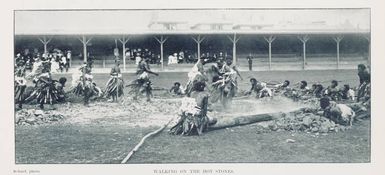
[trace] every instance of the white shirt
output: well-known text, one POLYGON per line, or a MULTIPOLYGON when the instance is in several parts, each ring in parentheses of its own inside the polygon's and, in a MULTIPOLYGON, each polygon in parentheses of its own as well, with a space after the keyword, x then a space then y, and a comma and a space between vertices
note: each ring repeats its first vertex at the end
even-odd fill
POLYGON ((61 62, 64 64, 66 64, 67 60, 66 61, 66 57, 62 56, 64 57, 61 57, 61 62))
POLYGON ((135 56, 135 62, 137 66, 141 60, 141 57, 137 56, 136 58, 135 56))

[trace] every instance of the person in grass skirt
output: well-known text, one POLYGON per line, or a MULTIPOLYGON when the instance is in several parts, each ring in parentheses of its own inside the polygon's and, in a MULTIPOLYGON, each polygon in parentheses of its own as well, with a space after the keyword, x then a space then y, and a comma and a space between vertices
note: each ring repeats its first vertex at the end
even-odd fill
POLYGON ((207 111, 209 94, 206 92, 204 92, 205 86, 206 86, 204 82, 198 82, 194 84, 194 90, 191 94, 191 97, 183 97, 181 106, 179 110, 178 119, 176 123, 171 128, 169 131, 170 134, 179 135, 194 135, 196 134, 201 135, 207 128, 211 122, 210 121, 207 115, 207 111))
POLYGON ((50 71, 50 64, 46 64, 49 62, 45 62, 41 65, 43 66, 42 71, 42 72, 34 77, 33 81, 35 84, 35 86, 32 92, 24 101, 28 102, 32 101, 36 99, 36 100, 39 105, 40 109, 44 109, 44 104, 48 104, 52 106, 52 105, 58 101, 60 95, 58 91, 55 87, 55 83, 52 79, 50 71))
POLYGON ((24 62, 23 60, 19 60, 17 63, 17 67, 15 69, 15 80, 14 78, 15 86, 14 84, 15 90, 15 104, 17 104, 17 106, 20 110, 22 108, 23 100, 24 100, 23 97, 26 87, 27 80, 25 79, 26 71, 25 67, 24 62))
POLYGON ((121 71, 119 66, 120 64, 120 60, 118 59, 116 60, 115 61, 115 66, 112 68, 111 69, 110 75, 111 75, 110 79, 108 80, 106 84, 106 88, 105 93, 107 98, 110 98, 109 101, 114 102, 116 102, 118 98, 119 97, 123 95, 124 82, 122 76, 121 71))
POLYGON ((212 91, 214 95, 213 94, 214 97, 213 102, 215 102, 215 97, 221 101, 224 107, 228 107, 232 99, 235 95, 237 91, 238 87, 237 83, 237 79, 238 75, 241 79, 243 79, 235 65, 232 65, 233 61, 231 58, 226 58, 226 60, 218 60, 217 63, 217 70, 214 70, 217 72, 217 76, 213 78, 213 81, 212 86, 214 90, 212 91))
POLYGON ((147 101, 150 101, 152 94, 152 88, 151 84, 152 84, 149 77, 149 74, 152 74, 157 76, 160 75, 150 70, 149 63, 148 65, 149 58, 141 58, 141 60, 138 64, 137 70, 136 75, 137 73, 137 79, 135 80, 129 85, 127 86, 131 86, 132 90, 134 94, 134 98, 132 99, 136 100, 139 95, 139 94, 144 93, 146 94, 147 101))
POLYGON ((83 96, 83 101, 85 106, 89 106, 89 101, 92 96, 98 94, 97 89, 95 86, 95 83, 93 83, 93 76, 91 73, 91 66, 87 62, 83 62, 85 63, 78 69, 81 71, 81 75, 80 76, 77 80, 75 86, 72 90, 72 91, 75 95, 82 96, 83 96))
POLYGON ((208 79, 204 71, 205 58, 203 57, 201 57, 195 64, 192 68, 190 72, 188 74, 188 82, 186 83, 185 90, 184 90, 187 96, 190 96, 193 90, 194 85, 198 82, 207 82, 208 80, 208 79))

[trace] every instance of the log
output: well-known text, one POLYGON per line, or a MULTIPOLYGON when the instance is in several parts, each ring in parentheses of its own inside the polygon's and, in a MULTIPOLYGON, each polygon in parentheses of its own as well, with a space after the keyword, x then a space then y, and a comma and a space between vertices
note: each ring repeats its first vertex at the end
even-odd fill
POLYGON ((259 122, 274 120, 285 116, 291 113, 295 113, 306 112, 304 113, 310 112, 314 112, 317 110, 312 108, 307 107, 303 107, 286 113, 278 112, 274 113, 256 114, 248 115, 244 115, 232 117, 220 117, 215 124, 209 126, 207 130, 214 130, 226 128, 231 127, 246 125, 259 122))
POLYGON ((122 164, 126 163, 129 159, 143 144, 146 139, 159 133, 165 128, 169 125, 168 124, 172 121, 172 119, 170 120, 162 127, 154 131, 149 133, 143 137, 139 143, 132 149, 122 161, 121 164, 122 164))
POLYGON ((231 118, 224 118, 219 120, 214 124, 209 126, 208 129, 209 130, 214 130, 226 128, 230 127, 239 126, 255 123, 264 121, 268 121, 273 120, 277 118, 281 117, 285 114, 281 113, 267 113, 265 114, 261 114, 249 115, 239 116, 231 118))

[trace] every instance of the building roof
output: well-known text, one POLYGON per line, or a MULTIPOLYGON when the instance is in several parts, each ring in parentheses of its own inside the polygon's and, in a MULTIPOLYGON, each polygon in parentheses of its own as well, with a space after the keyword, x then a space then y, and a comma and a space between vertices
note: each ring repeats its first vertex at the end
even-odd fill
POLYGON ((194 10, 63 10, 41 11, 15 11, 15 35, 115 35, 138 34, 227 34, 231 33, 248 34, 301 34, 370 33, 370 9, 274 9, 217 9, 213 10, 203 9, 196 9, 194 10), (221 25, 223 27, 211 27, 209 26, 221 25), (166 25, 173 25, 172 30, 166 25))

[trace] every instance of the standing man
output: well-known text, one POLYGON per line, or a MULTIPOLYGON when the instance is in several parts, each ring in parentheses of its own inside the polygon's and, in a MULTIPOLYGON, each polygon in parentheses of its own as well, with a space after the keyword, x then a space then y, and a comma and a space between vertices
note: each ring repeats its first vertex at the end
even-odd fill
POLYGON ((202 82, 206 83, 208 80, 206 75, 205 74, 203 65, 205 64, 204 57, 201 57, 197 62, 192 68, 190 72, 188 74, 188 82, 186 83, 185 92, 187 96, 190 96, 191 92, 195 91, 194 90, 195 84, 198 82, 202 82))
POLYGON ((247 58, 249 69, 249 71, 252 71, 252 62, 253 56, 252 58, 251 53, 249 53, 249 56, 247 58))
POLYGON ((82 96, 83 96, 84 106, 89 106, 89 99, 90 99, 92 95, 96 94, 94 90, 95 89, 95 85, 93 82, 93 77, 91 74, 91 69, 92 71, 90 64, 86 62, 84 62, 84 64, 78 69, 81 71, 81 75, 77 81, 75 86, 72 90, 72 91, 75 95, 82 96))
POLYGON ((366 100, 370 99, 370 74, 367 68, 364 64, 359 64, 358 67, 358 71, 359 83, 357 98, 357 102, 362 101, 368 101, 366 100))
POLYGON ((138 76, 134 84, 134 92, 135 90, 134 100, 137 100, 137 96, 141 93, 144 92, 146 93, 147 101, 151 101, 150 100, 152 94, 152 91, 151 82, 149 78, 149 74, 153 74, 157 76, 160 75, 156 73, 151 71, 148 63, 149 59, 147 58, 142 58, 138 65, 136 74, 138 76))

